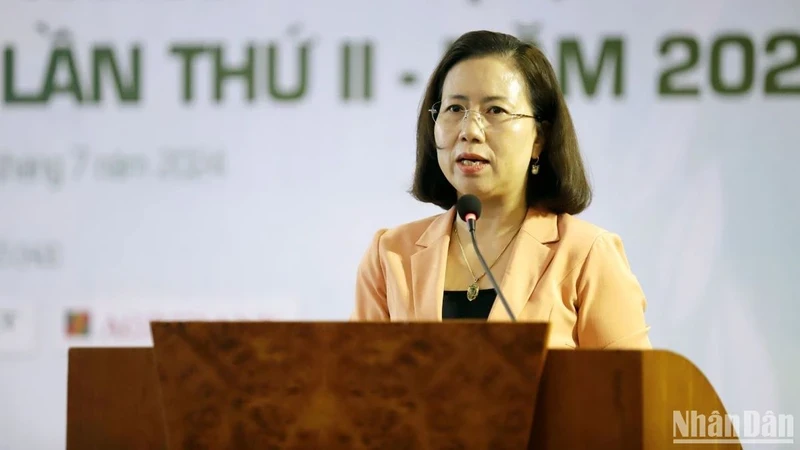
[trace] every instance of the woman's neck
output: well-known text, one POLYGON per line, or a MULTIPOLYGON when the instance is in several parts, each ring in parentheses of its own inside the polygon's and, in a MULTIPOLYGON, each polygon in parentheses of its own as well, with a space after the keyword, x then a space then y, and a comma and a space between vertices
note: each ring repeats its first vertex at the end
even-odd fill
MULTIPOLYGON (((481 199, 481 214, 475 228, 476 239, 482 249, 499 239, 505 241, 518 231, 527 213, 528 207, 523 197, 522 201, 513 202, 495 201, 481 199)), ((471 240, 467 224, 463 220, 457 219, 455 224, 458 228, 459 235, 463 236, 465 240, 471 240)))

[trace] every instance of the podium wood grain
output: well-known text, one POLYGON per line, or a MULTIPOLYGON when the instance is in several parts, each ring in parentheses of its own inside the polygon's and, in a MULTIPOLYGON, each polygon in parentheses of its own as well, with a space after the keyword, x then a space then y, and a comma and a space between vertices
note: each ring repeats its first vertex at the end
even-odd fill
POLYGON ((500 332, 487 325, 482 332, 463 324, 444 324, 443 331, 402 326, 358 325, 345 327, 261 324, 173 324, 155 326, 157 366, 152 348, 72 348, 69 353, 67 450, 124 449, 166 449, 165 422, 170 429, 171 450, 223 448, 326 448, 436 448, 451 449, 526 448, 520 433, 530 428, 530 449, 577 449, 592 448, 637 449, 741 449, 740 443, 673 444, 672 411, 725 414, 724 406, 706 377, 689 360, 669 351, 548 350, 543 368, 540 356, 544 338, 535 330, 500 332), (162 412, 158 371, 161 375, 164 393, 162 412))
POLYGON ((673 411, 686 413, 692 411, 709 416, 715 412, 724 415, 726 410, 712 385, 697 367, 680 355, 664 350, 641 351, 621 350, 549 350, 542 375, 531 438, 531 448, 544 450, 571 449, 657 450, 666 449, 691 450, 741 450, 741 443, 673 442, 676 431, 673 424, 673 411))
POLYGON ((454 449, 521 449, 527 446, 544 358, 547 327, 541 324, 433 323, 390 324, 378 323, 274 323, 253 322, 225 323, 152 323, 152 330, 170 450, 231 449, 243 450, 290 449, 454 449))
POLYGON ((166 450, 163 420, 152 348, 70 348, 68 355, 67 406, 66 450, 166 450))

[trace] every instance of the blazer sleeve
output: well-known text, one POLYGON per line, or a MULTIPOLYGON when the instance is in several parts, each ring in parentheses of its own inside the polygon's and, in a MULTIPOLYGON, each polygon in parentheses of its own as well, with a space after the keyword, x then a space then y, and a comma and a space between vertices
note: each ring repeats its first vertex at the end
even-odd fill
POLYGON ((361 260, 357 270, 355 293, 355 306, 349 321, 389 321, 390 317, 387 303, 385 273, 380 259, 381 245, 381 238, 387 230, 381 229, 375 233, 370 245, 361 260))
POLYGON ((617 349, 652 349, 648 334, 650 328, 646 323, 644 314, 647 305, 644 293, 636 277, 632 272, 620 237, 613 233, 605 232, 596 238, 590 249, 577 281, 578 312, 577 323, 578 346, 582 348, 617 349))

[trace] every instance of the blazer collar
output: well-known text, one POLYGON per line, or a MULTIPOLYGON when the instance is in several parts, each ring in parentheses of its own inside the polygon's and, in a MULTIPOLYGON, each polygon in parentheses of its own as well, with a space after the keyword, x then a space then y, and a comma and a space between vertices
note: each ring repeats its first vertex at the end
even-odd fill
MULTIPOLYGON (((558 226, 558 220, 555 214, 540 211, 533 208, 529 208, 521 228, 521 233, 526 233, 538 241, 543 244, 555 242, 559 240, 558 226)), ((435 218, 415 243, 419 246, 424 247, 428 247, 443 237, 449 237, 452 231, 452 226, 456 216, 456 210, 454 206, 449 210, 435 218)))
POLYGON ((542 244, 557 242, 559 239, 558 224, 558 218, 555 214, 538 210, 530 207, 527 212, 526 217, 523 223, 521 231, 531 236, 542 244))
MULTIPOLYGON (((511 258, 504 274, 495 274, 498 279, 503 275, 500 284, 514 314, 518 316, 527 303, 541 276, 552 258, 552 253, 546 244, 559 241, 558 217, 551 213, 545 213, 529 207, 516 242, 511 248, 511 258)), ((434 219, 415 243, 422 248, 411 256, 411 274, 414 314, 418 320, 442 320, 442 298, 446 269, 446 261, 451 232, 456 213, 455 206, 434 219)), ((499 298, 492 308, 488 320, 493 321, 503 321, 510 320, 499 298)), ((544 302, 540 302, 533 307, 541 309, 532 311, 533 316, 546 320, 549 313, 544 302)))

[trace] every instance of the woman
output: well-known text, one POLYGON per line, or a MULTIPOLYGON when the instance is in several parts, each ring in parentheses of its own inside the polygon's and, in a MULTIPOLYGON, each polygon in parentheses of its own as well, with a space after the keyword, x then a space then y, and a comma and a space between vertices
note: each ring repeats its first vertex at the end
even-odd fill
POLYGON ((418 200, 445 208, 446 213, 377 232, 358 269, 355 308, 351 319, 361 321, 430 321, 454 319, 510 320, 476 257, 466 224, 457 215, 454 206, 461 195, 471 194, 479 197, 483 210, 476 228, 477 244, 518 321, 548 321, 551 327, 548 346, 566 348, 651 348, 644 316, 646 300, 639 283, 631 271, 619 236, 573 216, 589 206, 591 195, 571 118, 550 62, 536 47, 504 34, 478 30, 463 35, 449 48, 431 77, 423 99, 417 125, 417 162, 412 193, 418 200))

